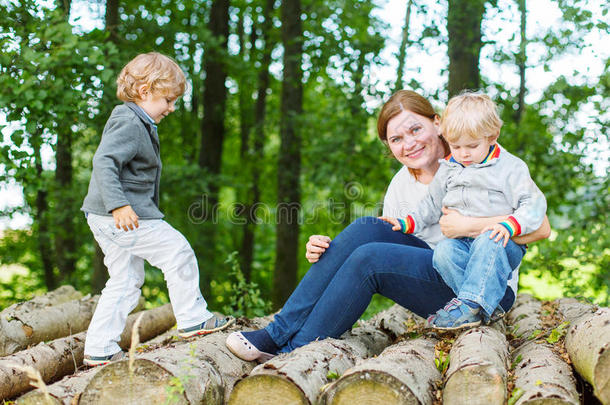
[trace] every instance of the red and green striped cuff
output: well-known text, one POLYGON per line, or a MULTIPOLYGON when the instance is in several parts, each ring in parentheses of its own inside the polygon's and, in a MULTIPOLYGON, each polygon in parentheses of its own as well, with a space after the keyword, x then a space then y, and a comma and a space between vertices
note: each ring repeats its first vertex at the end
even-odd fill
POLYGON ((407 234, 413 233, 415 226, 413 218, 410 215, 405 218, 406 219, 398 218, 398 220, 401 226, 401 232, 407 234))
POLYGON ((509 232, 511 237, 516 236, 521 234, 521 227, 517 220, 512 216, 509 216, 507 220, 505 221, 500 222, 500 225, 504 226, 509 232))

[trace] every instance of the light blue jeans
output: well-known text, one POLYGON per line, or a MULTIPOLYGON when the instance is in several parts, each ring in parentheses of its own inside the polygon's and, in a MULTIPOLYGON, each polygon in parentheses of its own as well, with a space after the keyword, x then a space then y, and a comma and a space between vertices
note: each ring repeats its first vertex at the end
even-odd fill
MULTIPOLYGON (((373 217, 364 217, 356 220, 333 239, 329 247, 317 263, 313 264, 272 322, 265 328, 281 352, 289 352, 314 340, 329 337, 338 337, 352 327, 368 306, 373 294, 378 293, 392 300, 419 315, 425 317, 443 307, 455 295, 432 266, 433 252, 426 243, 414 236, 394 231, 389 223, 373 217)), ((507 311, 513 305, 515 297, 512 289, 507 288, 501 303, 502 308, 507 311)))
POLYGON ((490 238, 491 230, 473 238, 444 239, 436 246, 433 256, 433 265, 445 282, 453 291, 459 299, 465 299, 477 302, 489 317, 503 298, 507 287, 507 283, 511 276, 513 269, 519 265, 525 253, 526 249, 524 245, 519 245, 510 240, 505 248, 502 241, 496 242, 490 238))

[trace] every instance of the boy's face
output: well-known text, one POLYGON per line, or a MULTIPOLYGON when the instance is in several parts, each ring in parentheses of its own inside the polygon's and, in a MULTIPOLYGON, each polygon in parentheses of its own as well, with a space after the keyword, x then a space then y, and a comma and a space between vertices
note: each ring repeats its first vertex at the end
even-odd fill
POLYGON ((489 152, 490 147, 496 143, 497 136, 487 137, 476 139, 471 138, 467 136, 463 136, 452 142, 448 142, 453 158, 464 166, 468 166, 474 164, 481 163, 485 158, 489 152))
POLYGON ((140 92, 141 98, 134 103, 138 104, 157 124, 166 116, 175 111, 175 104, 176 98, 171 96, 162 96, 156 95, 144 88, 140 92))

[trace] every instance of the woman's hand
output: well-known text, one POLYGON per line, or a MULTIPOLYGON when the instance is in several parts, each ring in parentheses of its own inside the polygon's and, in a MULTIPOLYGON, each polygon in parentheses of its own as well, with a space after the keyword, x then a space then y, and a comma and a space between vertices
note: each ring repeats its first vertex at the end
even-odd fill
POLYGON ((116 229, 123 229, 124 231, 133 230, 139 227, 138 216, 129 204, 122 207, 114 209, 112 213, 115 223, 116 229))
POLYGON ((377 218, 380 219, 393 225, 392 230, 395 231, 401 231, 402 228, 400 223, 397 218, 381 216, 377 218))
POLYGON ((314 263, 318 261, 320 257, 326 250, 330 246, 331 238, 327 236, 321 235, 311 235, 306 245, 306 258, 310 263, 314 263))

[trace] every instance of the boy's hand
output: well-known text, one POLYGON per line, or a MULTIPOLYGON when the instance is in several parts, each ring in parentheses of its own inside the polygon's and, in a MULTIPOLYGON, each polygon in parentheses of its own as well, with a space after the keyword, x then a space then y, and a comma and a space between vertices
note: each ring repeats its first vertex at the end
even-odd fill
POLYGON ((505 248, 510 238, 510 234, 507 228, 502 225, 498 223, 487 227, 483 231, 483 233, 487 231, 491 231, 490 239, 495 239, 495 243, 503 239, 504 239, 503 245, 505 248))
POLYGON ((400 223, 397 218, 387 217, 382 216, 378 218, 393 225, 392 230, 395 231, 401 231, 402 228, 400 223))
POLYGON ((139 227, 138 216, 129 204, 125 206, 113 209, 112 213, 115 223, 116 229, 123 229, 124 231, 133 230, 139 227))

